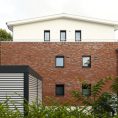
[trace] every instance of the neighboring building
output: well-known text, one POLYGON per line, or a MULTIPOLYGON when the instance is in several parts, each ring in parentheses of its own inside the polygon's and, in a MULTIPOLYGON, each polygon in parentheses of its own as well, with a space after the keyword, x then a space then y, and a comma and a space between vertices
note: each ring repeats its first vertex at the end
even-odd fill
POLYGON ((7 25, 9 29, 13 32, 13 39, 14 41, 23 42, 42 42, 46 41, 51 42, 58 42, 62 41, 71 42, 79 41, 86 42, 91 42, 95 41, 100 42, 107 42, 118 41, 114 38, 115 34, 114 31, 118 29, 118 22, 114 22, 105 20, 96 19, 85 17, 75 15, 65 14, 59 14, 55 15, 30 19, 22 20, 10 22, 7 22, 7 25))

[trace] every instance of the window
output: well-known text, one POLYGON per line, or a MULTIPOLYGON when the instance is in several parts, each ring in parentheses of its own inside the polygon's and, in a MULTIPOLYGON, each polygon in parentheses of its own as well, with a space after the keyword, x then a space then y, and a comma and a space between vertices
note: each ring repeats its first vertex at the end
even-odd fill
POLYGON ((64 96, 64 85, 63 84, 60 84, 56 85, 56 96, 64 96))
POLYGON ((44 41, 50 41, 50 30, 45 30, 44 33, 44 41))
POLYGON ((82 95, 85 96, 90 96, 91 94, 91 84, 90 84, 84 83, 86 84, 82 84, 82 95))
POLYGON ((56 67, 64 67, 64 56, 56 56, 56 67))
POLYGON ((76 30, 75 33, 75 41, 81 41, 81 31, 80 30, 76 30))
POLYGON ((60 41, 66 41, 66 31, 65 30, 61 30, 60 33, 60 41))
POLYGON ((87 67, 90 68, 91 66, 91 56, 82 56, 82 65, 83 67, 87 67))

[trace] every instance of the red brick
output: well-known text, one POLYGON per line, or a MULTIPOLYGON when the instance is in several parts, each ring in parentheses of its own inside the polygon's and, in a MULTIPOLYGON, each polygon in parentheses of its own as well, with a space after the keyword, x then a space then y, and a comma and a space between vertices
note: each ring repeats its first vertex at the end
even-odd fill
MULTIPOLYGON (((1 52, 0 50, 1 58, 1 64, 4 65, 28 65, 40 74, 40 75, 43 79, 43 99, 47 96, 55 97, 56 98, 61 100, 59 101, 67 101, 70 97, 71 99, 71 94, 70 94, 73 89, 78 89, 78 91, 81 87, 81 83, 78 78, 80 78, 84 79, 93 84, 94 83, 102 78, 106 77, 107 76, 113 76, 113 77, 118 75, 118 57, 116 51, 115 51, 118 47, 118 43, 113 42, 109 43, 97 43, 93 42, 89 43, 88 42, 68 43, 50 43, 52 42, 46 43, 41 43, 35 42, 37 43, 29 42, 1 42, 1 52), (65 96, 63 97, 56 97, 55 94, 55 84, 58 83, 65 84, 65 96), (64 55, 65 59, 65 64, 64 68, 55 68, 55 56, 58 55, 64 55), (82 68, 82 55, 91 55, 91 60, 92 64, 91 68, 82 68)), ((108 86, 106 86, 105 89, 107 91, 108 86)))

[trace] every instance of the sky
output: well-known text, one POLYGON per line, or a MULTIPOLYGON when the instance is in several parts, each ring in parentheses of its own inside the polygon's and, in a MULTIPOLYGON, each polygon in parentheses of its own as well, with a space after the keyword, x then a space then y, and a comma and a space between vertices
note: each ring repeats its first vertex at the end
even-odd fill
MULTIPOLYGON (((118 21, 118 0, 0 0, 0 28, 3 28, 8 30, 6 24, 7 21, 13 21, 17 20, 30 18, 43 16, 56 14, 63 13, 67 13, 77 15, 90 17, 103 19, 115 21, 118 21)), ((116 33, 116 37, 118 38, 118 30, 116 33)))

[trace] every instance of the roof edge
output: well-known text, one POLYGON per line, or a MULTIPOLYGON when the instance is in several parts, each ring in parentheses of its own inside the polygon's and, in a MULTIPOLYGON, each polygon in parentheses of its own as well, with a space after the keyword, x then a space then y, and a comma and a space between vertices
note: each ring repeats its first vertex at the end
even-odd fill
POLYGON ((113 21, 102 19, 93 18, 89 17, 82 16, 69 14, 63 13, 62 14, 58 14, 46 16, 39 17, 35 18, 31 18, 22 20, 12 21, 6 23, 9 30, 13 31, 13 26, 27 24, 31 23, 44 21, 57 19, 62 18, 66 18, 70 19, 79 20, 87 22, 97 23, 101 24, 110 25, 117 26, 118 28, 118 21, 113 21))
POLYGON ((28 73, 38 78, 38 79, 42 80, 42 77, 35 71, 29 66, 27 65, 0 65, 0 73, 28 73))

